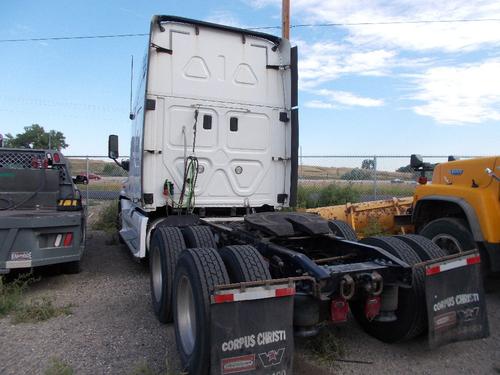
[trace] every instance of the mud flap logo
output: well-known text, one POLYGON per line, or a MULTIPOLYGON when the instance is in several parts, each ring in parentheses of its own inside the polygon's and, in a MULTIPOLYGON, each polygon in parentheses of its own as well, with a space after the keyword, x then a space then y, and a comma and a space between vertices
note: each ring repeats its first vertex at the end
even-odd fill
POLYGON ((469 322, 475 320, 476 320, 479 315, 479 311, 480 309, 479 307, 476 307, 472 308, 468 308, 463 310, 459 310, 457 313, 460 320, 464 322, 469 322))
POLYGON ((256 362, 255 353, 250 355, 245 355, 236 357, 226 358, 222 359, 221 364, 222 370, 222 374, 230 374, 251 371, 256 369, 256 362))
POLYGON ((285 350, 285 348, 281 348, 277 350, 271 350, 267 352, 261 353, 258 354, 259 358, 261 362, 264 367, 269 367, 277 365, 281 363, 285 350))

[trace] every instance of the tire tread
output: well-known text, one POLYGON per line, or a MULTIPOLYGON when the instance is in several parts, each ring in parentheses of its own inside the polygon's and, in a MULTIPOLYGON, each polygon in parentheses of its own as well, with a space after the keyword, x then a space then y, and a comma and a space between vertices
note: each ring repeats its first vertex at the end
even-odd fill
POLYGON ((230 265, 238 267, 237 271, 243 278, 243 280, 231 280, 232 282, 251 281, 258 281, 271 279, 269 268, 266 262, 259 252, 252 246, 248 245, 234 245, 225 247, 220 250, 221 257, 225 261, 227 269, 230 269, 230 265))
POLYGON ((329 220, 328 223, 330 229, 333 233, 335 235, 342 237, 347 240, 352 241, 357 241, 358 239, 356 233, 347 223, 347 222, 340 220, 329 220))

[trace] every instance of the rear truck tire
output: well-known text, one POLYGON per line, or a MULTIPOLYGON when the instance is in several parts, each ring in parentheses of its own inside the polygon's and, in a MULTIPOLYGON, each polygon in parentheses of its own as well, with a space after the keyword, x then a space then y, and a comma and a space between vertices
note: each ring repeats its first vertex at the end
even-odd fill
POLYGON ((64 274, 77 274, 81 272, 81 262, 79 259, 78 261, 74 261, 61 264, 62 269, 64 274))
POLYGON ((419 233, 419 234, 428 238, 442 249, 449 255, 462 252, 476 248, 476 245, 472 234, 469 229, 468 225, 465 220, 454 218, 441 218, 432 221, 425 225, 419 233))
POLYGON ((183 233, 186 244, 188 248, 218 248, 213 234, 211 230, 208 226, 200 225, 194 225, 183 228, 183 233))
POLYGON ((422 261, 432 260, 441 258, 447 256, 447 254, 444 250, 440 248, 434 243, 429 239, 420 235, 410 234, 405 235, 399 235, 395 237, 401 240, 410 246, 419 256, 422 261))
POLYGON ((227 246, 220 249, 219 253, 226 267, 231 282, 235 283, 253 281, 269 280, 272 278, 269 270, 269 266, 257 249, 249 245, 236 245, 232 246, 227 246))
POLYGON ((210 297, 214 290, 215 286, 229 283, 229 278, 223 262, 216 249, 211 248, 185 249, 181 254, 177 263, 174 282, 174 290, 173 307, 175 327, 175 334, 177 346, 183 371, 190 374, 205 375, 209 373, 210 353, 211 348, 210 339, 210 297))
MULTIPOLYGON (((410 339, 419 335, 425 331, 427 321, 426 314, 425 287, 424 271, 422 266, 413 271, 413 284, 411 289, 398 288, 398 305, 395 311, 396 320, 383 322, 375 320, 369 321, 364 314, 364 301, 355 300, 350 302, 352 314, 365 331, 372 336, 384 342, 391 343, 410 339)), ((422 261, 417 254, 411 247, 401 240, 393 237, 369 237, 360 240, 360 242, 379 247, 391 253, 411 266, 422 261)))
POLYGON ((154 232, 151 241, 149 255, 150 279, 150 284, 152 303, 155 314, 160 322, 165 323, 172 322, 173 318, 172 300, 173 290, 173 282, 176 263, 179 255, 186 247, 182 233, 178 227, 158 227, 154 232))
POLYGON ((328 223, 330 229, 333 233, 335 236, 342 237, 347 240, 352 241, 356 241, 358 240, 356 232, 344 221, 338 220, 329 220, 328 223))

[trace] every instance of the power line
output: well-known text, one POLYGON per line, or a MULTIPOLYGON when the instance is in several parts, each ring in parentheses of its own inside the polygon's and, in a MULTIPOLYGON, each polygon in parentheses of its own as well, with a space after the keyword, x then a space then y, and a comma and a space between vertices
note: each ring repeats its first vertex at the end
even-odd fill
MULTIPOLYGON (((413 24, 421 24, 444 23, 456 23, 489 22, 500 22, 500 18, 490 18, 486 19, 464 19, 442 20, 419 20, 397 21, 387 21, 367 22, 337 23, 295 24, 290 26, 290 28, 315 27, 329 27, 352 26, 358 26, 381 25, 390 25, 413 24)), ((281 28, 281 26, 266 26, 262 27, 249 28, 254 30, 275 29, 281 28)))
POLYGON ((144 36, 148 36, 148 33, 136 33, 134 34, 117 34, 101 35, 79 36, 72 36, 50 37, 36 38, 14 39, 0 39, 0 43, 21 42, 46 41, 57 41, 64 40, 87 39, 93 39, 116 38, 123 38, 144 36))
MULTIPOLYGON (((418 20, 396 21, 361 22, 330 23, 302 24, 296 24, 290 25, 290 28, 321 27, 363 26, 378 25, 392 25, 415 24, 428 24, 451 23, 467 23, 490 22, 500 22, 500 18, 490 18, 486 19, 461 19, 439 20, 418 20)), ((39 41, 50 41, 73 40, 95 39, 118 38, 140 37, 150 35, 147 33, 134 33, 130 34, 118 34, 96 35, 72 36, 47 37, 35 38, 5 39, 0 39, 0 43, 34 42, 39 41)), ((247 28, 250 30, 261 30, 280 29, 282 26, 263 26, 261 27, 255 27, 247 28)))

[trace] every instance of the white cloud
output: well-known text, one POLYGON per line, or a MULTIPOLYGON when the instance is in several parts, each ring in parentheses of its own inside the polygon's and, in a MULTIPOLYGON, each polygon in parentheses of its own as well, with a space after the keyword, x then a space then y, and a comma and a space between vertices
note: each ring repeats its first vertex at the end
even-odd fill
POLYGON ((413 107, 417 114, 431 117, 440 123, 455 124, 479 123, 490 120, 500 120, 500 59, 492 59, 479 63, 456 66, 432 67, 414 79, 417 89, 412 99, 425 103, 413 107))
MULTIPOLYGON (((295 0, 292 4, 292 24, 305 22, 318 23, 351 23, 431 20, 470 19, 485 19, 500 18, 500 2, 496 0, 464 0, 446 1, 424 0, 394 0, 390 2, 383 0, 337 0, 333 1, 313 0, 295 0)), ((375 25, 353 26, 343 26, 349 33, 348 40, 355 44, 371 45, 377 48, 397 48, 413 51, 438 50, 450 52, 471 51, 484 47, 500 45, 500 22, 484 22, 444 23, 420 24, 375 25)), ((253 5, 257 7, 262 7, 268 5, 280 6, 281 0, 254 0, 253 5)))
MULTIPOLYGON (((471 124, 500 119, 500 60, 490 56, 497 56, 500 43, 500 21, 474 22, 374 25, 350 25, 338 26, 346 34, 333 41, 327 37, 314 43, 299 42, 299 67, 300 89, 319 92, 325 83, 344 77, 361 76, 391 77, 399 80, 397 88, 391 81, 381 79, 379 84, 387 84, 399 91, 404 86, 413 94, 408 98, 413 101, 411 108, 419 115, 430 117, 439 123, 454 124, 471 124)), ((292 5, 292 24, 303 23, 334 23, 338 24, 430 20, 500 19, 500 0, 462 0, 446 1, 424 0, 337 0, 333 1, 315 0, 293 0, 292 5)), ((340 105, 349 105, 350 97, 323 94, 326 100, 312 100, 305 105, 317 108, 335 108, 340 105)), ((253 0, 252 5, 258 7, 270 6, 280 7, 282 0, 253 0)), ((356 98, 369 100, 357 102, 375 106, 384 104, 377 99, 363 98, 352 94, 356 98)), ((323 29, 315 28, 315 35, 323 29)))
POLYGON ((323 97, 327 100, 313 100, 306 103, 306 106, 312 108, 319 108, 326 109, 337 108, 341 106, 354 107, 352 106, 367 107, 378 107, 384 105, 384 101, 380 99, 375 99, 366 97, 358 96, 350 92, 333 90, 322 89, 315 93, 323 97))
POLYGON ((396 52, 384 50, 363 51, 355 52, 346 45, 337 44, 333 42, 320 42, 309 45, 299 41, 299 52, 301 56, 299 60, 299 71, 300 85, 303 89, 315 87, 322 83, 334 80, 343 75, 350 74, 354 74, 372 76, 382 76, 388 74, 388 68, 396 52))
POLYGON ((205 20, 208 22, 230 26, 234 27, 245 28, 245 27, 234 14, 228 11, 222 10, 213 10, 208 16, 205 20))

